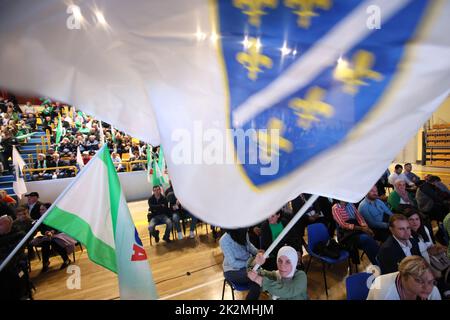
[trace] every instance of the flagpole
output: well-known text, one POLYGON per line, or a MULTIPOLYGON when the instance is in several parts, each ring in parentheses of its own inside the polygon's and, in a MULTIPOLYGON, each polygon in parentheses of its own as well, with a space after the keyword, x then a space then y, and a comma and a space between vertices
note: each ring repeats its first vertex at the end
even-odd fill
MULTIPOLYGON (((25 243, 30 236, 32 236, 35 231, 42 223, 45 218, 51 211, 55 205, 61 199, 62 199, 71 188, 78 179, 81 178, 84 173, 89 171, 87 170, 82 170, 68 186, 64 190, 57 198, 47 210, 36 222, 30 230, 19 243, 3 262, 0 266, 0 273, 4 268, 10 261, 18 251, 25 243)), ((93 162, 92 160, 97 157, 105 146, 98 150, 96 154, 93 159, 92 159, 87 163, 86 168, 88 168, 93 162)))
MULTIPOLYGON (((295 224, 303 215, 310 206, 318 199, 319 195, 312 195, 296 214, 290 221, 278 236, 264 253, 264 258, 267 258, 270 254, 275 248, 278 244, 290 230, 295 224)), ((260 266, 261 265, 257 264, 253 267, 253 271, 256 271, 260 266)))

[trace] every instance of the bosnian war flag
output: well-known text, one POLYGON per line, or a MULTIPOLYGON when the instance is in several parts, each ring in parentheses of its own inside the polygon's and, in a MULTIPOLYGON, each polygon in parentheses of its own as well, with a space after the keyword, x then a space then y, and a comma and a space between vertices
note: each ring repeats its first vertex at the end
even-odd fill
POLYGON ((103 146, 89 162, 72 183, 56 201, 43 222, 67 234, 76 239, 86 246, 89 258, 94 262, 118 274, 121 299, 157 299, 155 286, 145 250, 132 220, 116 171, 106 146, 103 146))
POLYGON ((450 0, 324 0, 320 1, 278 0, 259 1, 241 0, 220 1, 216 0, 135 0, 132 6, 120 0, 102 1, 86 0, 73 7, 64 1, 44 0, 39 1, 11 0, 1 3, 0 37, 6 45, 0 47, 0 86, 8 89, 34 92, 83 107, 85 111, 150 144, 163 146, 169 173, 178 197, 186 208, 204 221, 225 227, 234 227, 254 224, 264 219, 302 192, 322 195, 352 202, 359 201, 382 174, 397 154, 448 95, 450 86, 450 19, 450 0))

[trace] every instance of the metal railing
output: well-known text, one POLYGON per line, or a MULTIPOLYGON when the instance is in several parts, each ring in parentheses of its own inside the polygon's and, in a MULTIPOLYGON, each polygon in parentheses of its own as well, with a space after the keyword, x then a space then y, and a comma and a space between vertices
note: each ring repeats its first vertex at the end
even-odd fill
POLYGON ((48 171, 54 171, 71 170, 75 172, 75 174, 76 176, 78 172, 78 168, 75 166, 62 166, 60 167, 38 168, 37 169, 29 168, 24 168, 23 171, 23 175, 26 181, 30 181, 28 179, 29 176, 30 178, 34 175, 32 174, 38 172, 48 173, 48 171), (29 175, 26 174, 28 173, 29 175))

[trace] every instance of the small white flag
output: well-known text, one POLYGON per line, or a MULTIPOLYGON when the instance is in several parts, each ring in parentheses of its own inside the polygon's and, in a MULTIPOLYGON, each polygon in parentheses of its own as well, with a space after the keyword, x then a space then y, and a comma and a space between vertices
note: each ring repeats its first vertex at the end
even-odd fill
POLYGON ((26 164, 20 154, 17 150, 15 146, 13 146, 13 151, 12 155, 13 163, 15 170, 15 180, 13 183, 13 189, 15 193, 18 197, 20 200, 22 197, 22 195, 27 193, 27 188, 22 174, 23 170, 23 169, 26 165, 26 164))

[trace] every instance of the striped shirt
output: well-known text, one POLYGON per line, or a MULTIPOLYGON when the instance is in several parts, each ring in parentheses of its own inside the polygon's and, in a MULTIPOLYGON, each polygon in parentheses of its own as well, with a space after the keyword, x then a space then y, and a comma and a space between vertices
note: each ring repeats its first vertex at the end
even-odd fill
POLYGON ((351 219, 356 219, 361 227, 366 227, 367 225, 364 219, 353 204, 347 204, 346 206, 342 206, 338 203, 332 207, 332 211, 333 217, 338 224, 341 228, 346 229, 353 230, 356 225, 346 222, 351 219), (351 216, 354 214, 355 217, 351 216), (349 211, 352 210, 353 212, 349 211))

